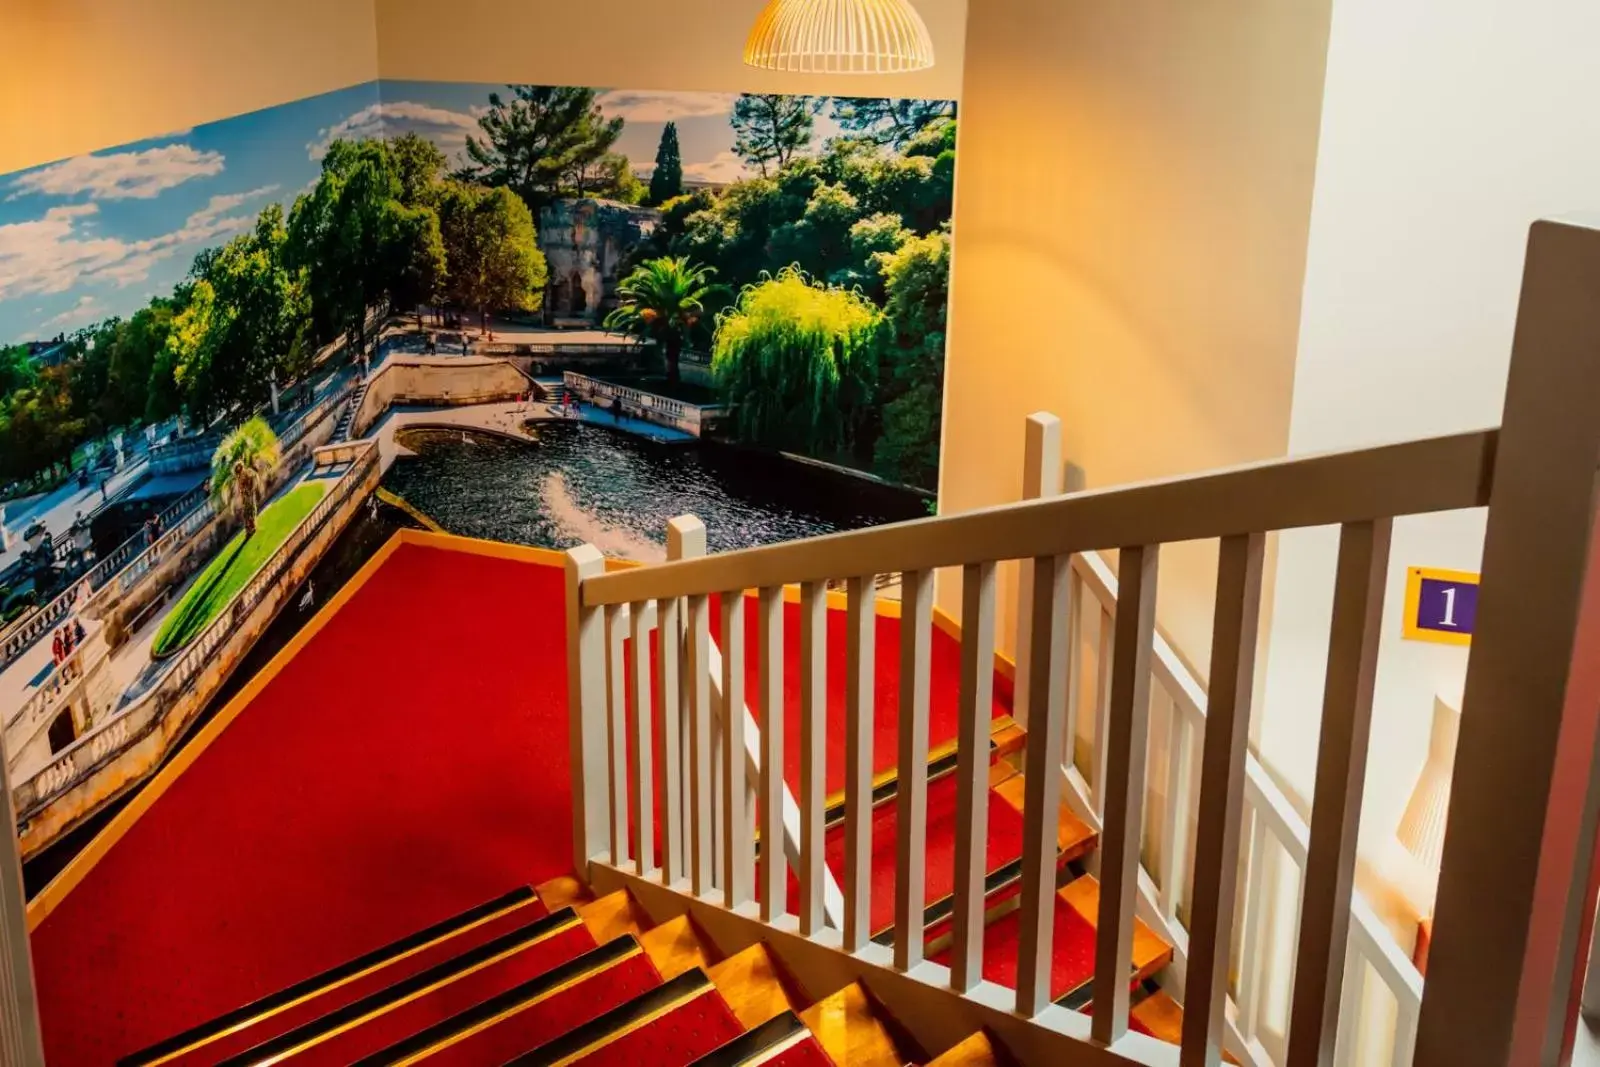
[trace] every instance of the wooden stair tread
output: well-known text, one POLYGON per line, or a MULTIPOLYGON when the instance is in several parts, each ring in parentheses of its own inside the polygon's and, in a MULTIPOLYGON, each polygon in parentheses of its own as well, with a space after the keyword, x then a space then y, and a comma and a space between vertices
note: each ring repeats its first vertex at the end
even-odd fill
MULTIPOLYGON (((1179 1045, 1182 1039, 1183 1009, 1166 991, 1158 991, 1133 1005, 1130 1010, 1130 1019, 1151 1036, 1170 1044, 1179 1045)), ((1224 1052, 1224 1062, 1237 1064, 1238 1060, 1230 1053, 1224 1052)))
MULTIPOLYGON (((1152 976, 1170 963, 1173 956, 1173 949, 1146 924, 1135 916, 1132 943, 1132 957, 1133 979, 1141 981, 1152 976)), ((1093 876, 1085 875, 1059 890, 1057 895, 1097 930, 1100 898, 1100 885, 1093 876)))
POLYGON ((578 907, 593 900, 593 894, 585 883, 575 876, 568 875, 553 878, 534 887, 535 894, 546 909, 552 912, 569 905, 578 907))
POLYGON ((799 1014, 830 1058, 841 1067, 902 1067, 916 1058, 903 1052, 878 1014, 874 1004, 861 983, 856 982, 824 998, 799 1014))
POLYGON ((691 969, 708 967, 719 955, 686 913, 650 929, 638 937, 639 941, 664 981, 668 981, 691 969))
POLYGON ((787 1012, 800 1014, 806 1003, 766 943, 758 942, 709 968, 708 975, 746 1030, 756 1028, 787 1012))
MULTIPOLYGON (((1059 862, 1070 862, 1081 858, 1094 849, 1097 843, 1097 834, 1075 814, 1064 800, 1060 804, 1058 815, 1058 848, 1060 852, 1059 862)), ((1001 781, 993 789, 1019 813, 1024 812, 1025 778, 1020 772, 1001 781)))
POLYGON ((613 939, 630 934, 641 938, 653 925, 648 914, 638 902, 625 890, 619 890, 606 896, 578 906, 577 912, 598 944, 604 944, 613 939))
POLYGON ((991 1040, 986 1031, 978 1030, 928 1063, 928 1067, 1010 1067, 1011 1061, 991 1040))

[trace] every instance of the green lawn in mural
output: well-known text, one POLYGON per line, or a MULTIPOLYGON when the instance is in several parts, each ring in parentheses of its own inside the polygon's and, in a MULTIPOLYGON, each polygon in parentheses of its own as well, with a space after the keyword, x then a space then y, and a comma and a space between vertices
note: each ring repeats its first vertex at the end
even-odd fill
POLYGON ((152 647, 153 654, 158 657, 167 656, 181 649, 205 630, 270 559, 276 550, 311 512, 327 491, 327 482, 315 481, 299 485, 263 509, 257 519, 255 532, 249 536, 242 530, 234 536, 208 565, 159 628, 152 647))

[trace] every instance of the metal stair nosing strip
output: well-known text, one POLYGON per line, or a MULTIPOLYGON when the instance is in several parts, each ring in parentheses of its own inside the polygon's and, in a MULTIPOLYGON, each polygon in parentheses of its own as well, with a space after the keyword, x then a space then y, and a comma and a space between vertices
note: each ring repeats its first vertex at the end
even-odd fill
POLYGON ((697 968, 686 972, 550 1042, 509 1061, 504 1067, 564 1067, 581 1059, 601 1048, 621 1039, 677 1009, 703 996, 721 996, 704 971, 697 968))
POLYGON ((358 1061, 355 1067, 403 1067, 420 1062, 463 1042, 576 985, 645 952, 632 934, 614 939, 538 977, 507 990, 473 1007, 358 1061))
POLYGON ((767 1022, 748 1031, 696 1061, 691 1067, 753 1067, 771 1061, 796 1046, 812 1038, 811 1032, 793 1011, 780 1014, 767 1022))
POLYGON ((280 1014, 467 933, 513 912, 539 904, 538 897, 531 888, 524 886, 496 898, 220 1016, 124 1058, 118 1067, 157 1067, 221 1039, 267 1021, 280 1014))
POLYGON ((345 1033, 362 1024, 526 950, 533 945, 583 925, 574 909, 565 908, 398 982, 223 1061, 216 1067, 238 1067, 274 1063, 345 1033))

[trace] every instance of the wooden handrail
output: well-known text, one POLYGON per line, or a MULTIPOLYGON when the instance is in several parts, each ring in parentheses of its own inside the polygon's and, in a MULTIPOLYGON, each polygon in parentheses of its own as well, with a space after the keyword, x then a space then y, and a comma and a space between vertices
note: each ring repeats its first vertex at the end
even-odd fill
POLYGON ((1478 507, 1487 504, 1499 431, 1491 429, 1351 451, 1260 463, 1217 472, 997 506, 954 515, 917 520, 604 575, 582 583, 585 607, 882 573, 928 570, 1005 559, 1026 559, 1137 545, 1216 538, 1261 531, 1328 525, 1478 507))

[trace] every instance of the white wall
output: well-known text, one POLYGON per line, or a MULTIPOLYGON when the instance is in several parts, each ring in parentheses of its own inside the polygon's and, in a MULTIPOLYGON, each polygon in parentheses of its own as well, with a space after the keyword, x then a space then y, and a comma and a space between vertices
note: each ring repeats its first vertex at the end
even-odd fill
MULTIPOLYGON (((1600 207, 1600 6, 1586 0, 1335 0, 1289 439, 1290 451, 1302 453, 1486 426, 1499 422, 1527 228, 1539 216, 1600 207)), ((1385 617, 1363 826, 1363 852, 1380 864, 1424 756, 1434 693, 1458 695, 1467 650, 1399 640, 1404 568, 1416 565, 1478 570, 1481 554, 1482 512, 1403 521, 1397 525, 1385 617)), ((1304 801, 1311 796, 1336 537, 1330 530, 1282 537, 1259 743, 1266 760, 1304 801)))
POLYGON ((895 76, 797 75, 758 71, 742 65, 742 44, 766 0, 610 0, 600 4, 533 0, 376 0, 380 62, 383 78, 526 82, 625 89, 775 92, 954 99, 960 91, 968 0, 913 0, 932 34, 938 62, 930 71, 895 76))
MULTIPOLYGON (((1021 487, 1024 418, 1042 408, 1062 418, 1065 455, 1095 488, 1279 456, 1285 452, 1330 0, 985 0, 974 4, 968 32, 955 217, 956 240, 944 424, 941 509, 949 513, 1016 499, 1021 487)), ((1163 549, 1158 617, 1203 671, 1209 645, 1216 556, 1214 543, 1163 549)), ((941 606, 959 611, 958 582, 940 582, 941 606)), ((1009 648, 1014 614, 1008 606, 1000 614, 1003 645, 1009 648)))
POLYGON ((0 40, 5 41, 5 60, 0 65, 0 174, 375 80, 378 76, 377 34, 370 0, 0 0, 0 40))

